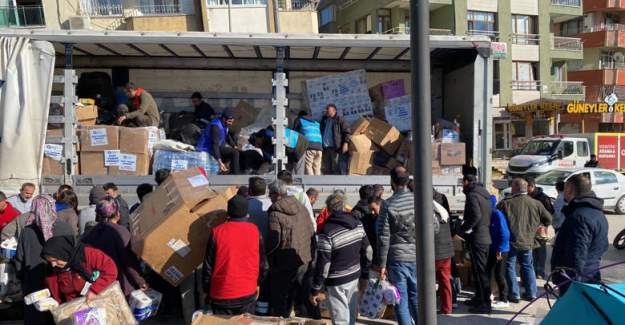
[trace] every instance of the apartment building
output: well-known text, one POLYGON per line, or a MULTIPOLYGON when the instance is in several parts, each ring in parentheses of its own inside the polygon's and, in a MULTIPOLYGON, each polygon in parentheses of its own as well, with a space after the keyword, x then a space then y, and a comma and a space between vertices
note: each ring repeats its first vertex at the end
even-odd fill
MULTIPOLYGON (((583 6, 584 16, 569 22, 561 27, 561 33, 567 35, 574 35, 581 38, 584 43, 584 58, 569 69, 568 79, 583 82, 586 87, 586 101, 592 103, 603 102, 608 95, 615 94, 619 100, 625 99, 625 1, 619 0, 584 0, 583 6)), ((571 115, 561 122, 570 132, 603 132, 624 131, 624 124, 623 113, 604 113, 602 114, 583 114, 571 115)))
POLYGON ((311 0, 61 0, 0 0, 0 27, 22 28, 117 30, 152 31, 174 31, 178 32, 191 31, 263 33, 276 31, 274 5, 278 6, 280 32, 288 33, 318 33, 318 22, 316 8, 317 1, 311 0))
MULTIPOLYGON (((494 148, 503 152, 508 151, 529 136, 557 133, 558 112, 551 109, 555 106, 548 104, 584 99, 584 88, 581 82, 571 82, 567 80, 567 68, 569 60, 581 60, 583 56, 583 45, 578 35, 566 33, 571 23, 582 16, 582 0, 430 0, 430 25, 432 34, 486 35, 496 42, 506 43, 506 57, 494 61, 494 94, 493 98, 494 116, 494 148)), ((325 0, 319 4, 320 31, 325 32, 356 33, 409 33, 410 27, 409 0, 325 0)))

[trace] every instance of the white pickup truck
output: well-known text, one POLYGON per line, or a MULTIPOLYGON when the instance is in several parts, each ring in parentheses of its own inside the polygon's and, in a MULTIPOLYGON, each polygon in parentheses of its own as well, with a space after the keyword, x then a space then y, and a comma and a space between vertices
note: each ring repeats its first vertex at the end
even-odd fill
POLYGON ((537 176, 558 168, 575 168, 584 167, 585 163, 590 160, 591 148, 591 144, 588 138, 584 137, 548 136, 550 137, 537 137, 532 139, 520 150, 519 154, 510 159, 507 170, 507 177, 512 178, 518 176, 537 176))

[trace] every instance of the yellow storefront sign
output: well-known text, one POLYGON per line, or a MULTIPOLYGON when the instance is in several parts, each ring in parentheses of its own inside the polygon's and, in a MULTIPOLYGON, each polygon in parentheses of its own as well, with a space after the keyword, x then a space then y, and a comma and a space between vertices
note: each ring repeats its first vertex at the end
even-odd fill
POLYGON ((606 103, 594 103, 578 102, 574 102, 567 105, 566 109, 567 113, 572 114, 583 114, 606 113, 618 113, 625 112, 625 102, 621 103, 621 102, 615 104, 611 106, 606 103))
POLYGON ((530 104, 512 105, 507 106, 506 110, 511 113, 531 112, 546 111, 558 111, 562 109, 562 104, 555 102, 546 102, 544 103, 534 103, 530 104))

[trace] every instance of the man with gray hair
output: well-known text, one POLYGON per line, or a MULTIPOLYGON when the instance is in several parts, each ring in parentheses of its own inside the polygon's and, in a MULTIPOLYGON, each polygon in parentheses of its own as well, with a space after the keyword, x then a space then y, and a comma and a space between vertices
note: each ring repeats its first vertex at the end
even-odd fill
POLYGON ((536 276, 534 271, 533 262, 532 251, 535 246, 535 236, 536 232, 540 226, 548 226, 551 224, 552 216, 539 201, 532 198, 528 195, 528 182, 521 178, 515 178, 512 182, 512 195, 506 198, 499 203, 497 208, 503 212, 507 220, 510 230, 510 251, 506 263, 506 278, 510 291, 509 302, 518 303, 521 297, 519 286, 516 280, 516 262, 518 257, 521 268, 521 277, 525 290, 524 299, 530 301, 537 297, 536 276))
POLYGON ((367 284, 368 275, 373 253, 361 222, 351 214, 345 211, 345 195, 337 193, 329 196, 326 201, 330 215, 322 231, 319 235, 319 242, 316 268, 310 298, 312 304, 317 305, 319 300, 320 292, 325 284, 330 304, 331 317, 334 325, 350 325, 355 324, 357 317, 357 308, 359 286, 363 290, 367 284))
POLYGON ((288 195, 288 186, 283 180, 277 180, 269 185, 269 194, 273 205, 268 209, 269 227, 265 244, 270 270, 269 277, 270 295, 269 299, 270 305, 270 315, 288 318, 294 305, 295 299, 305 285, 305 275, 312 260, 312 249, 315 238, 315 232, 306 208, 296 198, 288 195))

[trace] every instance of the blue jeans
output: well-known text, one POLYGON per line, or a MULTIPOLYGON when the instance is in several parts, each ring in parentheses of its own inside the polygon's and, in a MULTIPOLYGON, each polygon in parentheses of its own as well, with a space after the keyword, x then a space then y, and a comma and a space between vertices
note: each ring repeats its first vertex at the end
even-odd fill
POLYGON ((398 324, 399 325, 412 325, 413 321, 417 324, 417 298, 416 263, 406 262, 393 262, 387 264, 388 278, 391 283, 397 288, 400 294, 400 300, 399 304, 395 306, 395 314, 398 324))
POLYGON ((519 286, 516 280, 516 262, 518 257, 521 268, 520 267, 521 275, 521 279, 525 289, 525 297, 536 297, 537 295, 536 277, 533 266, 533 261, 532 250, 519 251, 512 247, 511 246, 506 263, 506 278, 509 289, 510 298, 520 299, 520 291, 519 286))

